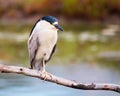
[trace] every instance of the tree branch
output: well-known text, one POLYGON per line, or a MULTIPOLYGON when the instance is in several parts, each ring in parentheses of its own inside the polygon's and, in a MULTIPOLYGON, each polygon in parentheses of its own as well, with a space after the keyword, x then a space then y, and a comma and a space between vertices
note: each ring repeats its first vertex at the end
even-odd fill
POLYGON ((46 76, 42 74, 41 75, 38 71, 22 67, 13 66, 9 66, 1 64, 0 65, 0 72, 3 73, 14 73, 26 75, 32 77, 38 78, 42 80, 44 80, 45 77, 45 81, 47 81, 59 84, 60 85, 61 85, 72 88, 86 90, 105 90, 114 91, 120 93, 120 85, 112 84, 101 84, 95 83, 85 84, 70 80, 65 79, 60 77, 58 77, 49 73, 46 73, 46 76))

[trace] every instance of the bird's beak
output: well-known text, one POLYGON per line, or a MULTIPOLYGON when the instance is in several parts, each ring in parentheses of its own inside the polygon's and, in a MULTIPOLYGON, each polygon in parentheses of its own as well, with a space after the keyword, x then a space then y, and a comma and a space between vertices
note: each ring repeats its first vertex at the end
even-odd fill
POLYGON ((64 31, 62 27, 60 25, 56 24, 54 25, 58 30, 63 31, 64 31))

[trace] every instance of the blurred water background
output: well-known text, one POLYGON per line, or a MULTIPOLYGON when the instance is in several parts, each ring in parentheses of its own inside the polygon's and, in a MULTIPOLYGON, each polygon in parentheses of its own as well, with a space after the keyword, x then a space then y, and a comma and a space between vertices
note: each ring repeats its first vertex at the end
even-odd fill
MULTIPOLYGON (((30 67, 27 46, 27 40, 32 27, 37 19, 44 15, 52 15, 57 17, 60 21, 60 25, 64 28, 65 32, 58 32, 59 37, 56 50, 51 60, 46 67, 47 71, 58 76, 66 78, 72 80, 74 80, 85 83, 89 83, 93 82, 98 83, 109 83, 120 84, 120 27, 119 23, 120 19, 119 11, 120 12, 119 6, 120 4, 119 0, 111 0, 108 2, 105 0, 96 1, 94 0, 68 0, 71 2, 67 2, 67 0, 60 0, 61 2, 55 0, 51 0, 51 2, 47 2, 47 0, 26 0, 23 2, 25 0, 8 0, 8 3, 4 0, 0 0, 0 19, 1 17, 0 24, 0 63, 2 64, 19 66, 30 67), (43 5, 46 5, 46 11, 43 5), (75 8, 71 9, 71 6, 75 8), (107 7, 102 8, 106 5, 107 7)), ((60 96, 119 96, 119 94, 114 92, 106 91, 87 91, 79 90, 68 88, 34 78, 26 76, 15 74, 6 74, 0 73, 0 96, 60 96)))

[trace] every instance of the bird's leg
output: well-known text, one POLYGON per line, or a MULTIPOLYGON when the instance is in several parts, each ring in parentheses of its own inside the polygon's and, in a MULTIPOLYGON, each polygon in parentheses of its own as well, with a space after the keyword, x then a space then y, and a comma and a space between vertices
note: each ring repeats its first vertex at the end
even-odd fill
POLYGON ((42 73, 46 72, 45 67, 45 63, 43 58, 42 62, 42 66, 41 73, 42 73))
POLYGON ((52 80, 52 75, 50 73, 46 72, 45 67, 45 63, 43 58, 42 64, 41 73, 41 77, 42 75, 45 81, 46 78, 48 74, 51 78, 52 80))
POLYGON ((40 71, 41 69, 41 74, 46 72, 45 69, 45 63, 43 58, 41 64, 42 62, 42 65, 40 71))
POLYGON ((45 63, 43 58, 42 62, 41 75, 41 77, 42 75, 45 81, 47 73, 46 71, 45 68, 45 63))

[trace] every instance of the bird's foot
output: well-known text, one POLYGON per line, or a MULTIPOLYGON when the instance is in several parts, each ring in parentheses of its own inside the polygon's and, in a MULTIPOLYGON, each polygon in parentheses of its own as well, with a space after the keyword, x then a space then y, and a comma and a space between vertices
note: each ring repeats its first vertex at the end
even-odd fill
POLYGON ((43 80, 46 80, 47 74, 47 72, 46 71, 42 71, 40 75, 42 78, 43 76, 43 80))
POLYGON ((52 80, 52 74, 49 73, 45 71, 42 71, 40 75, 42 78, 43 76, 43 80, 46 80, 47 76, 48 74, 52 80))

